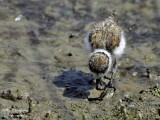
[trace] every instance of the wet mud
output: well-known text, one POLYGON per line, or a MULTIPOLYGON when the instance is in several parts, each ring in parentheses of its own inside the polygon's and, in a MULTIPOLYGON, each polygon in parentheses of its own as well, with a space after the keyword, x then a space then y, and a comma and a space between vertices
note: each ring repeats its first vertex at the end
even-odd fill
MULTIPOLYGON (((19 119, 26 120, 104 120, 159 120, 160 118, 160 0, 148 0, 144 1, 130 0, 112 1, 114 0, 87 0, 89 1, 81 0, 77 1, 71 0, 63 0, 59 1, 47 0, 15 0, 0 0, 0 74, 0 119, 9 120, 15 120, 19 119), (93 77, 89 70, 87 65, 89 53, 85 50, 84 39, 91 24, 105 19, 115 9, 118 13, 119 23, 125 31, 127 46, 124 54, 118 62, 118 68, 114 80, 114 84, 117 89, 115 93, 110 88, 103 101, 95 101, 89 102, 86 98, 99 96, 101 92, 96 90, 94 81, 90 83, 93 77)), ((103 81, 108 82, 105 78, 103 81)))

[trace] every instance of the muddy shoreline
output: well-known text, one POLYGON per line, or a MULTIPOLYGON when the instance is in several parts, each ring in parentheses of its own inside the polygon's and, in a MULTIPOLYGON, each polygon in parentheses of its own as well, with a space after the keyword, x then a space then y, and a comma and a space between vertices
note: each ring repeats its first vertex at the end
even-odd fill
POLYGON ((107 120, 133 120, 141 119, 150 120, 160 120, 160 32, 160 2, 157 0, 148 0, 144 1, 130 0, 113 1, 111 0, 88 1, 82 0, 77 1, 71 0, 63 0, 59 1, 47 0, 46 1, 40 0, 18 0, 14 1, 8 0, 0 0, 0 27, 0 87, 0 119, 10 120, 11 119, 15 120, 19 119, 30 120, 28 119, 39 120, 107 120), (99 96, 100 92, 95 89, 95 84, 88 83, 93 77, 88 68, 87 62, 89 54, 85 50, 84 39, 91 23, 104 20, 115 8, 118 12, 119 22, 124 30, 127 42, 125 53, 119 62, 119 66, 115 78, 116 82, 117 92, 112 96, 109 95, 114 91, 110 90, 103 101, 88 102, 87 97, 99 96))

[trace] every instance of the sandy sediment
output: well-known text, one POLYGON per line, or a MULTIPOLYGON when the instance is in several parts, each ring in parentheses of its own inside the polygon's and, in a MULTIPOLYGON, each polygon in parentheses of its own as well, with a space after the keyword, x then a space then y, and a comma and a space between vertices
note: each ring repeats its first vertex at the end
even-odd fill
MULTIPOLYGON (((47 120, 70 120, 74 119, 81 120, 125 120, 136 119, 143 120, 160 119, 160 61, 160 7, 160 2, 157 0, 151 0, 141 1, 131 0, 115 1, 111 0, 89 1, 82 0, 78 1, 63 0, 59 1, 47 0, 46 1, 40 0, 18 0, 14 1, 6 0, 0 0, 0 7, 0 57, 0 119, 20 119, 47 120), (95 83, 89 84, 89 82, 93 77, 88 68, 88 54, 85 50, 84 39, 91 23, 101 21, 105 19, 109 15, 111 11, 116 9, 118 12, 119 22, 124 30, 127 43, 124 56, 118 62, 119 66, 115 76, 117 91, 113 94, 113 90, 109 89, 108 93, 104 100, 92 102, 87 101, 87 97, 94 97, 99 96, 101 91, 95 90, 95 83)), ((108 81, 104 79, 105 83, 108 81)))

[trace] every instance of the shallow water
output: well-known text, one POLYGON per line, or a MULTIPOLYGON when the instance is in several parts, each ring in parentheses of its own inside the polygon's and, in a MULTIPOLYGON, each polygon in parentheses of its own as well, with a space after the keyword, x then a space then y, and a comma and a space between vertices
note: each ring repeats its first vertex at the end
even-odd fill
POLYGON ((123 113, 121 113, 118 104, 119 99, 122 99, 127 111, 127 115, 128 119, 137 119, 140 112, 143 119, 160 119, 160 95, 159 88, 153 88, 157 83, 160 84, 160 19, 160 0, 148 0, 144 1, 130 0, 114 1, 110 0, 88 1, 82 0, 78 1, 64 0, 59 1, 47 0, 27 0, 29 1, 21 0, 12 1, 10 0, 0 0, 0 28, 0 91, 5 93, 6 97, 1 94, 0 101, 1 119, 15 119, 19 118, 26 119, 36 119, 65 120, 76 119, 80 120, 109 119, 124 119, 123 113), (119 12, 118 13, 120 23, 124 29, 127 42, 125 53, 119 62, 119 66, 116 75, 116 84, 118 91, 111 97, 106 97, 102 102, 89 102, 85 99, 89 96, 97 96, 101 93, 95 90, 95 84, 88 84, 89 80, 94 79, 87 66, 88 54, 84 49, 84 44, 83 40, 89 28, 90 23, 103 20, 110 14, 110 12, 115 9, 119 12), (19 110, 28 110, 29 105, 28 98, 29 96, 32 100, 33 109, 31 113, 24 113, 19 110), (7 97, 7 90, 11 90, 12 96, 7 97), (150 77, 146 77, 147 73, 146 69, 149 69, 150 77), (16 96, 20 94, 23 98, 19 100, 16 96), (17 109, 16 115, 14 115, 13 109, 17 109))

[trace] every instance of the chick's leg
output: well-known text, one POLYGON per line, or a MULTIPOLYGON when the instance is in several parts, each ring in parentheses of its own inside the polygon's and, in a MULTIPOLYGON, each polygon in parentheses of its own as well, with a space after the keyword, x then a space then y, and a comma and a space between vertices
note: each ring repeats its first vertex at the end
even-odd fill
POLYGON ((96 89, 99 90, 104 90, 104 88, 100 88, 99 85, 101 86, 105 86, 105 82, 103 82, 101 78, 97 78, 96 81, 96 89))
POLYGON ((117 63, 117 59, 115 57, 111 71, 111 79, 110 77, 108 85, 110 88, 114 88, 112 82, 114 78, 114 76, 116 72, 118 66, 117 63))
POLYGON ((98 101, 96 100, 101 101, 102 101, 108 92, 108 88, 113 88, 115 93, 116 89, 116 88, 107 84, 104 89, 102 93, 101 93, 99 97, 93 98, 88 98, 88 101, 98 101))
POLYGON ((117 59, 115 59, 113 63, 113 64, 111 72, 111 81, 113 79, 114 75, 116 72, 118 66, 117 63, 117 59))

